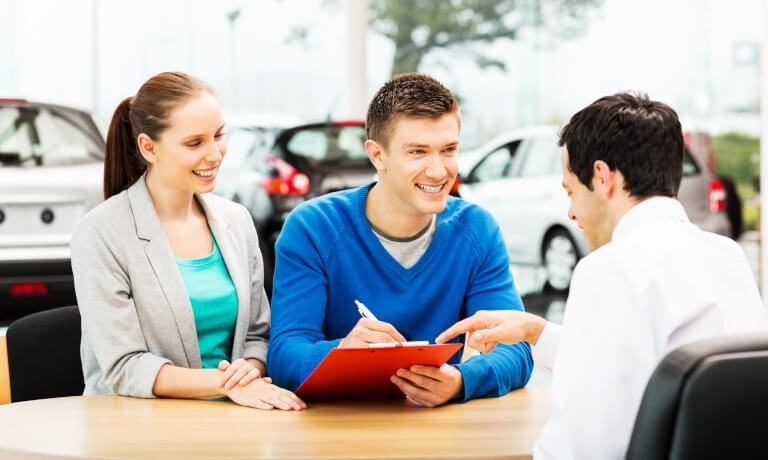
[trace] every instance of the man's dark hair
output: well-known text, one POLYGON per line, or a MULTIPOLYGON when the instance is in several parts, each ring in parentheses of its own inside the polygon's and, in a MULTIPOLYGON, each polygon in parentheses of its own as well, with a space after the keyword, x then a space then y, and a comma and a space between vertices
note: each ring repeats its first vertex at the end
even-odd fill
POLYGON ((402 117, 423 117, 436 119, 446 114, 458 111, 459 105, 454 95, 444 86, 432 77, 423 74, 413 73, 405 73, 396 76, 380 88, 374 96, 368 108, 366 120, 366 136, 384 146, 388 144, 390 134, 395 121, 402 117))
POLYGON ((658 195, 676 197, 681 182, 684 144, 681 126, 676 112, 666 104, 650 100, 645 94, 619 93, 597 100, 574 115, 560 133, 559 145, 567 147, 570 170, 578 177, 580 182, 592 190, 593 166, 595 161, 602 160, 612 169, 621 172, 625 181, 625 188, 631 196, 642 198, 658 195))

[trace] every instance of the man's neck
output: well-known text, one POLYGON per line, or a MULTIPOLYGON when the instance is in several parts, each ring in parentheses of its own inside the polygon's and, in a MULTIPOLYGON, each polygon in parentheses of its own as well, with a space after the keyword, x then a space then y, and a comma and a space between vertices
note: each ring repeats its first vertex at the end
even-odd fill
POLYGON ((430 222, 432 215, 417 213, 410 209, 406 210, 398 198, 385 190, 381 183, 376 183, 369 191, 367 196, 365 213, 368 220, 376 229, 390 237, 399 238, 409 238, 421 232, 430 222))
POLYGON ((635 206, 644 200, 625 194, 624 194, 619 197, 617 197, 611 205, 608 220, 609 229, 607 229, 609 240, 612 239, 613 232, 618 224, 627 213, 635 206))

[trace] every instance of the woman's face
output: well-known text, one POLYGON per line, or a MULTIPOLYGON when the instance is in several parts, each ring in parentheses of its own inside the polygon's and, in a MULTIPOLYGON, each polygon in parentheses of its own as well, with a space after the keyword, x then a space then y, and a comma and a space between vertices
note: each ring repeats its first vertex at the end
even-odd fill
POLYGON ((203 92, 173 110, 169 118, 170 125, 154 143, 152 165, 153 174, 167 186, 178 191, 188 191, 194 193, 206 193, 214 190, 216 177, 226 151, 226 143, 224 134, 224 119, 218 102, 214 96, 207 92, 203 92))

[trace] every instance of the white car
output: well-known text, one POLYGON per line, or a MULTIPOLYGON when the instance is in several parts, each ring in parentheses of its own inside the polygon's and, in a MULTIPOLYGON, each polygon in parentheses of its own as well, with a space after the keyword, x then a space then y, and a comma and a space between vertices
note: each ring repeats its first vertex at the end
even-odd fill
MULTIPOLYGON (((512 264, 544 267, 545 287, 554 292, 567 292, 573 271, 579 259, 588 253, 589 249, 577 224, 568 219, 569 200, 561 184, 560 148, 557 144, 559 128, 554 126, 542 126, 515 130, 496 137, 478 150, 459 153, 459 170, 461 181, 459 192, 462 198, 481 205, 495 217, 500 226, 512 264)), ((697 163, 686 149, 683 165, 683 178, 678 196, 692 221, 703 229, 729 236, 732 230, 725 212, 725 196, 722 183, 701 164, 697 163)))
POLYGON ((0 99, 0 316, 5 318, 19 316, 49 307, 75 303, 69 248, 70 237, 76 223, 83 214, 102 200, 104 140, 89 114, 84 111, 59 105, 36 103, 18 99, 0 99))

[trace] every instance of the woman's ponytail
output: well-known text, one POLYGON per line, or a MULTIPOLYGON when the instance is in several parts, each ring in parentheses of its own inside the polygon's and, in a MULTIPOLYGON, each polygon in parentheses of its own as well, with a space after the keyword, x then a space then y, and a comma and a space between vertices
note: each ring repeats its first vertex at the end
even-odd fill
POLYGON ((114 113, 108 131, 106 143, 106 152, 104 166, 104 178, 103 187, 105 200, 116 194, 120 193, 134 183, 145 172, 146 164, 140 156, 137 148, 129 115, 133 97, 128 97, 119 104, 114 113))

